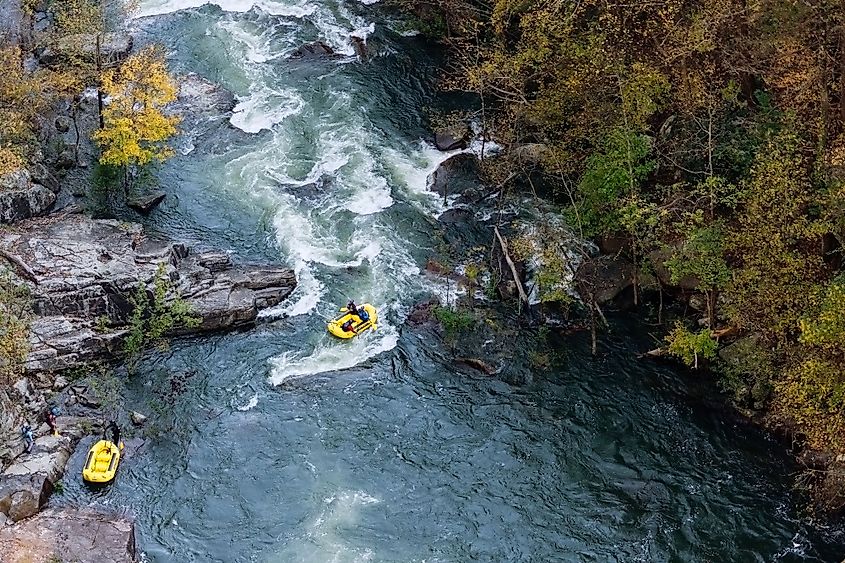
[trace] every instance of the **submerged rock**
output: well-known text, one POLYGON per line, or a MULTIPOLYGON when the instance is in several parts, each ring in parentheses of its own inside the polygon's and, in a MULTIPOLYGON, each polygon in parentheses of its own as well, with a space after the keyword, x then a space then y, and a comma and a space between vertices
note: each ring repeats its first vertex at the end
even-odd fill
POLYGON ((51 561, 58 557, 63 561, 96 561, 102 563, 128 563, 136 561, 136 546, 133 520, 124 515, 101 513, 88 508, 65 508, 49 509, 34 517, 14 525, 0 529, 0 551, 3 563, 22 563, 51 561))
POLYGON ((136 411, 131 411, 130 416, 131 422, 136 426, 143 426, 147 420, 146 416, 136 411))
POLYGON ((315 58, 328 57, 332 57, 336 55, 334 49, 322 41, 315 41, 317 42, 308 43, 301 46, 290 54, 289 58, 294 60, 299 59, 315 58))
POLYGON ((0 233, 0 249, 16 257, 26 269, 23 273, 32 292, 32 307, 37 316, 31 324, 30 351, 26 366, 28 373, 66 369, 88 361, 119 355, 127 330, 120 327, 132 312, 131 297, 141 284, 150 285, 160 264, 164 264, 165 270, 175 289, 201 318, 200 331, 234 328, 254 322, 260 309, 277 305, 292 292, 296 284, 294 273, 289 268, 270 266, 236 266, 217 252, 196 254, 179 242, 146 240, 140 224, 108 220, 95 220, 78 214, 66 217, 32 221, 23 224, 13 233, 0 233), (98 321, 102 316, 109 319, 106 330, 98 321))

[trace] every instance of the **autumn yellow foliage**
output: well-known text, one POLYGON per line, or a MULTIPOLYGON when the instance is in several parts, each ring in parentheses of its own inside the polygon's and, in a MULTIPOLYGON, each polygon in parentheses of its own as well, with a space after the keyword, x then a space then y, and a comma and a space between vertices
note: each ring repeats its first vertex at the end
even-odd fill
POLYGON ((154 47, 148 47, 128 58, 119 68, 106 71, 102 78, 102 89, 107 98, 107 104, 103 112, 104 127, 93 135, 102 150, 100 162, 106 165, 126 167, 136 165, 144 165, 154 160, 162 161, 172 155, 172 150, 165 142, 178 132, 176 127, 180 120, 178 116, 168 115, 165 111, 166 105, 176 100, 177 88, 169 74, 161 51, 154 47))

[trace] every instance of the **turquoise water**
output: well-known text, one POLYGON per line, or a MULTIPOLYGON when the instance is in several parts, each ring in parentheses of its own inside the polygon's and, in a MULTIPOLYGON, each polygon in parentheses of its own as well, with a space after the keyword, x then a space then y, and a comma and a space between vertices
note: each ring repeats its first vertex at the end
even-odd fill
MULTIPOLYGON (((455 365, 438 337, 427 328, 409 329, 403 322, 414 303, 445 291, 441 281, 421 271, 427 259, 444 253, 443 235, 435 218, 445 209, 438 196, 426 192, 426 176, 446 157, 427 144, 425 108, 435 106, 437 54, 420 39, 402 35, 394 18, 378 6, 356 2, 224 1, 208 6, 192 0, 147 0, 133 24, 141 42, 163 42, 176 72, 198 72, 239 96, 234 116, 191 122, 179 144, 180 154, 160 171, 160 184, 170 195, 148 224, 152 232, 231 252, 237 261, 275 261, 295 267, 301 284, 288 303, 268 312, 255 330, 176 342, 168 353, 152 354, 126 386, 126 406, 151 415, 143 446, 125 459, 115 485, 95 493, 70 478, 57 502, 93 503, 136 515, 139 546, 148 562, 212 561, 834 561, 845 543, 835 531, 811 528, 797 515, 783 446, 712 411, 679 373, 633 357, 650 343, 642 326, 617 318, 598 359, 592 359, 584 335, 556 338, 557 360, 549 370, 532 369, 519 350, 509 362, 507 379, 480 377, 455 365), (328 338, 322 321, 350 296, 378 305, 383 319, 379 331, 343 344, 328 338), (335 60, 292 62, 285 57, 302 43, 322 39, 343 56, 335 60), (359 63, 347 36, 367 33, 372 57, 359 63)), ((83 447, 70 461, 71 474, 82 464, 83 447)))

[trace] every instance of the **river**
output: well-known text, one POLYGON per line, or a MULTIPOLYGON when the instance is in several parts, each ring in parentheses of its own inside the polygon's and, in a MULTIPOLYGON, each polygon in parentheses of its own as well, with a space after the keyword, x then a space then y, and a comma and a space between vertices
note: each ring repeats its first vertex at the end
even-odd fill
MULTIPOLYGON (((169 352, 150 354, 123 390, 127 407, 150 414, 144 445, 127 455, 115 484, 94 492, 69 477, 56 501, 99 505, 136 515, 139 546, 148 562, 420 561, 832 561, 843 555, 845 541, 837 531, 810 527, 797 513, 788 475, 793 469, 781 445, 706 408, 679 373, 633 357, 649 343, 642 326, 619 318, 595 360, 583 335, 557 338, 555 362, 545 371, 517 362, 520 385, 467 372, 451 363, 448 350, 430 330, 403 326, 412 305, 445 289, 421 270, 427 259, 443 253, 444 240, 435 218, 444 210, 440 198, 426 191, 426 177, 446 156, 427 144, 425 110, 441 103, 435 88, 439 55, 373 2, 237 0, 142 0, 132 27, 141 43, 161 42, 176 73, 197 72, 237 94, 233 117, 186 122, 176 157, 157 173, 169 197, 146 225, 152 232, 231 252, 237 260, 282 262, 294 266, 301 284, 289 301, 269 312, 255 330, 174 342, 169 352), (323 320, 350 297, 376 304, 383 317, 377 332, 349 342, 335 342, 325 333, 323 320), (289 61, 286 57, 301 44, 321 39, 343 56, 333 60, 289 61), (348 34, 368 35, 370 58, 357 61, 348 34)), ((86 442, 70 461, 70 472, 81 465, 86 442)))

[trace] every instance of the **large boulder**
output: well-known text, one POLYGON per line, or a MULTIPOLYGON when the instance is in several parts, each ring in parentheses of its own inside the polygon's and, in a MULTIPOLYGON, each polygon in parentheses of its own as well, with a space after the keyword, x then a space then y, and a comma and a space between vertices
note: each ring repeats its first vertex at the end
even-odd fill
POLYGON ((674 288, 686 291, 694 291, 699 287, 700 283, 696 277, 692 276, 685 276, 680 279, 673 282, 670 272, 666 264, 672 257, 672 251, 669 247, 652 251, 648 255, 648 259, 656 276, 664 288, 674 288))
POLYGON ((582 261, 576 273, 576 280, 578 289, 582 296, 587 298, 589 293, 593 293, 596 302, 600 305, 609 303, 618 299, 625 291, 633 286, 634 276, 634 264, 626 258, 620 255, 610 255, 582 261))
POLYGON ((66 369, 94 359, 117 356, 128 330, 122 328, 132 311, 131 298, 141 284, 149 289, 160 263, 175 289, 201 318, 200 330, 216 330, 238 327, 254 322, 260 310, 278 304, 287 297, 296 285, 294 273, 287 267, 235 266, 228 256, 215 252, 195 254, 181 242, 145 240, 141 225, 111 220, 94 220, 82 214, 23 223, 15 232, 0 233, 0 248, 18 258, 31 272, 32 307, 37 316, 31 323, 30 352, 26 366, 29 373, 66 369), (109 322, 105 328, 99 319, 106 316, 109 322))
POLYGON ((210 114, 224 114, 232 111, 237 103, 233 94, 219 85, 195 73, 190 73, 178 77, 179 90, 177 100, 171 107, 179 113, 196 112, 210 114))
POLYGON ((551 151, 547 145, 542 143, 526 143, 528 144, 519 145, 511 149, 510 154, 518 163, 530 166, 539 166, 543 164, 550 155, 551 151))
POLYGON ((478 185, 478 161, 474 154, 460 153, 447 159, 440 164, 428 178, 428 189, 444 196, 459 194, 475 189, 478 185))
MULTIPOLYGON (((98 54, 98 34, 73 34, 60 37, 55 43, 43 49, 39 57, 41 63, 47 65, 57 65, 80 58, 89 62, 95 62, 98 54)), ((133 36, 126 33, 104 33, 99 35, 99 56, 102 65, 108 66, 126 59, 132 50, 133 44, 133 36)))
POLYGON ((43 163, 34 163, 29 169, 32 181, 45 187, 54 193, 58 193, 60 189, 60 185, 58 180, 43 163))
POLYGON ((52 207, 56 200, 56 193, 38 184, 32 184, 29 188, 18 190, 0 191, 0 223, 15 223, 26 219, 43 215, 52 207))
POLYGON ((153 190, 142 194, 134 195, 127 200, 127 205, 141 213, 146 214, 150 212, 162 202, 166 196, 166 193, 160 190, 153 190))
POLYGON ((14 525, 0 529, 0 558, 3 563, 25 563, 51 561, 58 556, 63 561, 96 561, 100 563, 130 563, 137 560, 136 546, 133 520, 124 515, 101 513, 88 508, 66 508, 48 509, 34 517, 14 525))
POLYGON ((31 185, 31 179, 30 172, 25 168, 18 168, 6 172, 0 175, 0 191, 23 191, 29 189, 31 185))
POLYGON ((443 151, 451 151, 466 148, 471 132, 469 128, 466 124, 455 125, 439 128, 435 131, 435 145, 438 150, 443 151))
POLYGON ((65 467, 70 456, 76 436, 66 437, 44 436, 37 439, 32 452, 20 458, 0 475, 0 511, 14 522, 35 515, 46 502, 53 490, 54 485, 63 476, 65 467))

